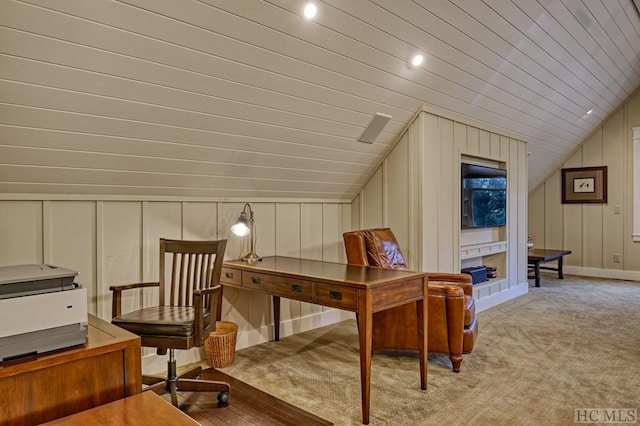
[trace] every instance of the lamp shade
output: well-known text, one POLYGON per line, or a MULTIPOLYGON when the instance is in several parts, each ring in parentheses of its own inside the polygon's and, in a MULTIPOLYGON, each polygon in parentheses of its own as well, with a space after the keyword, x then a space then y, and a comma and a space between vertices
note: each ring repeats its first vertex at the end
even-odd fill
POLYGON ((251 230, 249 224, 250 223, 243 212, 236 222, 231 226, 231 230, 233 234, 243 237, 249 234, 251 230))
POLYGON ((233 234, 240 237, 244 237, 250 234, 250 250, 248 254, 242 257, 242 260, 249 262, 258 261, 262 259, 255 253, 256 238, 255 223, 253 211, 250 204, 246 202, 240 215, 236 221, 231 227, 231 230, 233 234))

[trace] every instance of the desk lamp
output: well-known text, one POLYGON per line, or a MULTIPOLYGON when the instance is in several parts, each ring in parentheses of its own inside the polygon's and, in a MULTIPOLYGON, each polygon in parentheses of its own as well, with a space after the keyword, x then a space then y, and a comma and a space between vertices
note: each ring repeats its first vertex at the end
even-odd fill
POLYGON ((251 207, 249 203, 246 203, 239 217, 231 227, 231 231, 236 235, 242 237, 250 235, 250 252, 241 259, 248 262, 254 262, 260 260, 260 258, 255 251, 255 245, 256 237, 254 215, 251 207), (248 210, 249 216, 247 219, 247 211, 248 210))

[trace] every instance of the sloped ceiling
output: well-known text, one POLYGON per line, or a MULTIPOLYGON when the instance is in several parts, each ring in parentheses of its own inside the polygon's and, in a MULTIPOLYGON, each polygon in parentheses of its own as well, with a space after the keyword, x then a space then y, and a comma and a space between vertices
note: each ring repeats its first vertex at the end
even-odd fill
POLYGON ((421 105, 436 107, 518 135, 528 141, 530 190, 554 171, 605 118, 640 85, 640 17, 635 0, 331 0, 317 1, 318 16, 311 22, 300 15, 305 2, 290 0, 125 0, 35 0, 19 1, 1 0, 0 5, 0 193, 22 193, 187 196, 191 197, 352 199, 421 105), (374 144, 356 141, 375 112, 393 116, 374 144), (425 61, 418 69, 407 66, 408 59, 417 51, 425 53, 425 61))

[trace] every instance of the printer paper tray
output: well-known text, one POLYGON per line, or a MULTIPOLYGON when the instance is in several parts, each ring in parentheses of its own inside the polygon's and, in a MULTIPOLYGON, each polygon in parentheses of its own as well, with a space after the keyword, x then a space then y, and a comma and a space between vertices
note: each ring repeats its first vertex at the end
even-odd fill
POLYGON ((24 356, 40 354, 68 347, 85 344, 88 331, 87 325, 82 325, 78 323, 54 328, 36 331, 28 333, 0 338, 0 362, 10 359, 24 356))

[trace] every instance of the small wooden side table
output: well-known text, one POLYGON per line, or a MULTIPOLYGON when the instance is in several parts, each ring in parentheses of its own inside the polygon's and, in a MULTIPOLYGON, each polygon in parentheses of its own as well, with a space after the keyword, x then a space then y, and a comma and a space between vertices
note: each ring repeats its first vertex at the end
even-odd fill
POLYGON ((531 266, 534 272, 535 284, 536 287, 540 287, 540 269, 558 271, 558 279, 563 279, 563 256, 571 254, 571 251, 564 250, 544 249, 534 249, 528 251, 528 265, 531 266), (557 268, 539 266, 543 263, 554 261, 557 260, 557 268))
POLYGON ((153 424, 155 426, 191 426, 199 424, 188 416, 155 393, 150 391, 144 392, 106 404, 46 423, 46 425, 111 425, 116 426, 125 425, 132 426, 153 424))

